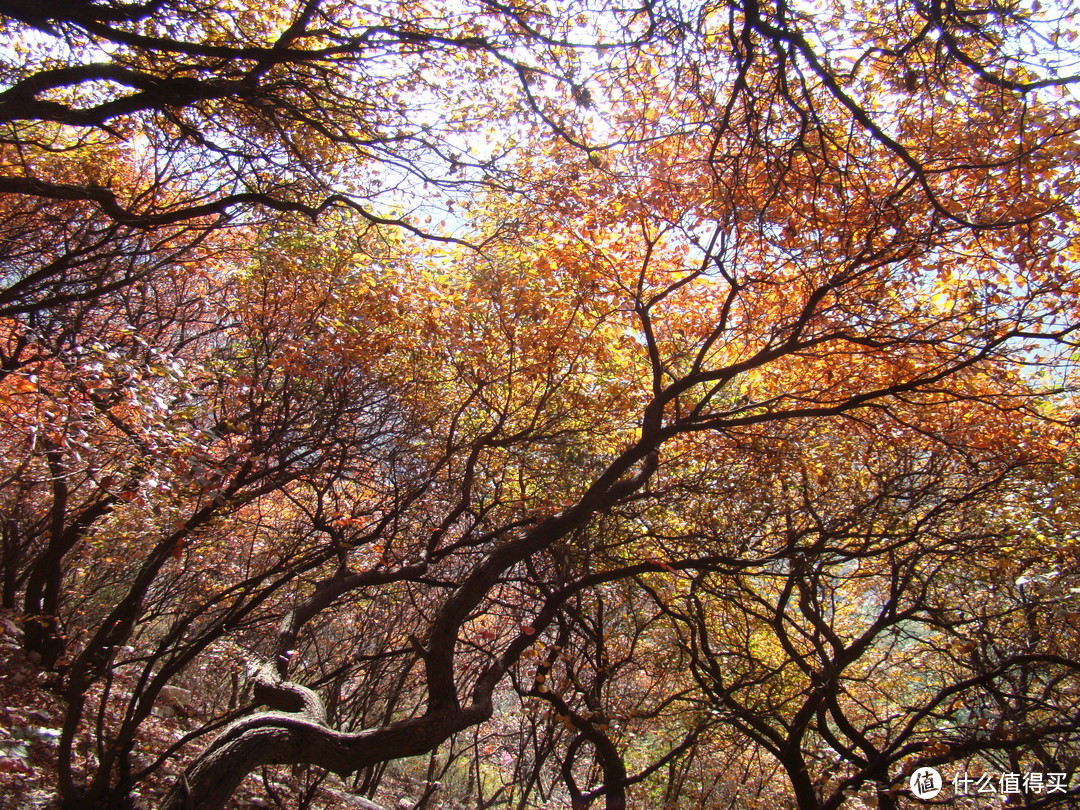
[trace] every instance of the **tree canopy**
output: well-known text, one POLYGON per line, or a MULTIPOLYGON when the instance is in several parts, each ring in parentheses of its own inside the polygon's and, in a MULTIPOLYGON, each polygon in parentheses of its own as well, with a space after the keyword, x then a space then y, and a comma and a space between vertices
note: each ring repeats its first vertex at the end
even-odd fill
POLYGON ((27 667, 50 712, 0 741, 0 776, 12 795, 51 790, 64 810, 252 806, 623 808, 919 808, 912 775, 937 767, 952 807, 982 806, 985 782, 1012 807, 1066 807, 1080 796, 1080 591, 1076 431, 1080 154, 1080 10, 1064 2, 649 2, 639 4, 468 1, 0 0, 0 534, 7 663, 27 667))

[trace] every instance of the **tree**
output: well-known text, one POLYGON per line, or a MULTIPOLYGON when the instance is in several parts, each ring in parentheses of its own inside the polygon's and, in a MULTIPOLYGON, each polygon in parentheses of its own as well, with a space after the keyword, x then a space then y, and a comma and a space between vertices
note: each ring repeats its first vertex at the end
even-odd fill
MULTIPOLYGON (((792 471, 761 476, 767 492, 755 505, 766 515, 743 545, 757 547, 760 560, 696 574, 684 589, 645 584, 661 614, 670 618, 717 725, 733 730, 773 756, 787 774, 798 808, 834 808, 861 791, 877 807, 897 807, 896 773, 909 776, 917 764, 963 764, 972 771, 975 757, 990 759, 988 770, 1015 773, 1072 770, 1073 723, 1077 655, 1036 630, 1041 610, 1014 588, 1017 528, 999 504, 1021 485, 1016 476, 1025 469, 957 459, 915 442, 867 454, 866 439, 849 428, 844 439, 827 443, 829 451, 849 454, 840 472, 820 466, 820 450, 792 471)), ((725 527, 729 542, 739 536, 738 527, 725 527)))
POLYGON ((1022 485, 1037 493, 1067 465, 1076 305, 1074 78, 1065 10, 929 4, 880 9, 739 3, 608 8, 308 2, 291 9, 177 2, 0 5, 16 44, 4 55, 2 219, 14 261, 4 284, 5 604, 23 603, 26 648, 59 675, 68 710, 59 746, 59 787, 67 807, 122 807, 135 789, 174 774, 162 807, 220 807, 256 769, 279 764, 309 765, 375 790, 387 761, 436 751, 513 704, 526 709, 517 730, 498 717, 504 740, 531 733, 533 758, 493 792, 527 808, 531 792, 619 810, 644 791, 674 806, 689 792, 705 805, 716 785, 689 785, 690 766, 715 745, 750 773, 775 758, 799 807, 832 807, 864 786, 893 803, 910 768, 976 756, 1066 768, 1057 752, 1075 743, 1077 655, 1059 640, 1070 613, 1060 600, 1002 579, 993 569, 1037 548, 1005 524, 1039 519, 1039 497, 982 515, 1022 485), (177 744, 138 750, 153 711, 180 682, 199 694, 198 721, 177 744), (900 662, 933 674, 907 695, 900 662), (865 684, 886 673, 880 698, 865 684))

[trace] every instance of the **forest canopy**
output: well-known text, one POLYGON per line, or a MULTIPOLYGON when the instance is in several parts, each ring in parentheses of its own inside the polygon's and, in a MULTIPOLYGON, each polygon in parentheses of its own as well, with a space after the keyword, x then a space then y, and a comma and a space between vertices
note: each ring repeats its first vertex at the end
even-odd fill
POLYGON ((691 0, 634 4, 413 0, 250 3, 246 0, 0 0, 0 670, 0 807, 132 808, 760 808, 1069 807, 1080 797, 1080 502, 1076 432, 1080 153, 1080 9, 1066 2, 691 0), (926 767, 939 772, 937 799, 920 787, 926 767))

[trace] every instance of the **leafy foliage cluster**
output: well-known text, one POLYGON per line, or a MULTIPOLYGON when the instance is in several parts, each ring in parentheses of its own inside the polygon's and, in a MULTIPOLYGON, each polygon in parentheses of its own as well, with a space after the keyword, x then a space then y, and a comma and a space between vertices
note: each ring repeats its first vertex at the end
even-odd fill
MULTIPOLYGON (((0 0, 0 541, 7 691, 33 671, 53 694, 45 715, 10 709, 0 759, 7 792, 29 795, 32 764, 63 808, 222 808, 258 787, 276 806, 546 807, 791 808, 922 807, 907 780, 922 765, 953 773, 1058 774, 1059 780, 1006 797, 1024 808, 1067 806, 1080 796, 1080 583, 1074 363, 1080 299, 1077 9, 1063 2, 800 2, 748 0, 620 4, 325 0, 258 4, 237 0, 0 0)), ((977 806, 984 796, 951 794, 951 807, 977 806)))

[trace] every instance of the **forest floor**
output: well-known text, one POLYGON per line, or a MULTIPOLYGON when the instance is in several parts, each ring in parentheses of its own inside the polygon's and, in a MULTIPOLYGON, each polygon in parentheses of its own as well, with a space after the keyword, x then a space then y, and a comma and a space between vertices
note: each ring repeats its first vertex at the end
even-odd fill
POLYGON ((22 633, 11 612, 0 612, 0 810, 41 810, 55 806, 55 753, 63 715, 63 701, 48 687, 50 674, 42 672, 23 653, 20 642, 22 633))

